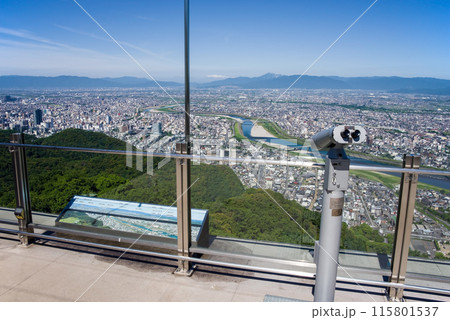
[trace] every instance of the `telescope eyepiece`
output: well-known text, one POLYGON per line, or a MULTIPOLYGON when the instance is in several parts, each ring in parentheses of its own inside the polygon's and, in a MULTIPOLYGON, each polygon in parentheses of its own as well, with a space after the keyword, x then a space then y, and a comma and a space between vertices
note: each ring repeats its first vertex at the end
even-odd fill
POLYGON ((347 129, 345 129, 345 130, 341 132, 341 137, 345 140, 343 141, 348 141, 350 136, 350 131, 347 129))
POLYGON ((357 130, 353 131, 351 135, 353 139, 353 140, 358 141, 359 141, 360 136, 361 134, 360 130, 357 130))

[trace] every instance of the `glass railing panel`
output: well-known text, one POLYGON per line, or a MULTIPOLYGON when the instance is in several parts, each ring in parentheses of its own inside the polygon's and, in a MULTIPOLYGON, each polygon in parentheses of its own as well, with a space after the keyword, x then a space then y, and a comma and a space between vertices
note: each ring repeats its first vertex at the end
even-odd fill
POLYGON ((416 274, 421 276, 426 275, 447 278, 450 283, 450 212, 449 197, 450 191, 443 186, 439 188, 434 188, 428 185, 419 184, 416 201, 413 223, 411 233, 411 243, 409 253, 407 268, 407 272, 412 275, 416 274))
MULTIPOLYGON (((76 130, 72 132, 65 131, 39 142, 40 144, 84 147, 130 151, 125 155, 117 155, 27 148, 28 173, 33 214, 33 223, 41 225, 44 229, 50 227, 59 227, 86 232, 104 234, 109 239, 137 239, 143 234, 142 240, 159 241, 158 235, 165 235, 164 227, 175 232, 167 232, 169 238, 176 238, 176 207, 175 170, 174 163, 162 158, 155 158, 148 154, 132 154, 131 150, 141 151, 118 140, 101 134, 76 130), (88 135, 86 139, 69 140, 75 135, 88 135), (172 206, 175 215, 171 218, 168 206, 172 206), (156 169, 164 167, 164 171, 156 169), (152 237, 153 232, 157 237, 152 237)), ((167 241, 173 245, 176 241, 167 241)))
POLYGON ((343 224, 341 232, 341 248, 339 262, 343 269, 339 271, 340 276, 382 281, 388 278, 383 278, 381 274, 389 274, 391 267, 398 203, 398 190, 400 178, 382 173, 359 171, 351 171, 349 179, 349 187, 345 194, 345 203, 343 213, 343 224), (368 269, 375 272, 352 271, 344 270, 352 267, 368 269))
MULTIPOLYGON (((74 219, 79 219, 80 214, 89 216, 89 224, 94 224, 97 230, 87 230, 108 236, 116 236, 116 240, 127 246, 132 244, 133 248, 141 248, 159 247, 175 249, 177 233, 177 215, 175 199, 175 185, 174 162, 167 162, 161 172, 135 170, 133 176, 114 186, 107 187, 95 196, 77 196, 72 199, 70 204, 56 220, 56 224, 64 227, 68 227, 67 223, 73 223, 74 219)), ((154 164, 148 163, 148 167, 157 167, 165 159, 144 157, 148 160, 153 160, 154 164)))
MULTIPOLYGON (((312 268, 314 243, 318 237, 320 214, 308 208, 314 208, 315 170, 302 168, 248 163, 204 162, 192 165, 192 207, 208 210, 210 241, 208 245, 193 249, 204 253, 207 258, 248 263, 254 265, 301 270, 299 265, 280 263, 280 260, 292 260, 310 263, 312 268), (214 252, 209 252, 202 249, 207 249, 214 252)), ((303 271, 313 271, 310 267, 303 271)))
POLYGON ((59 214, 66 206, 74 195, 80 195, 90 197, 101 197, 106 193, 136 177, 140 172, 127 166, 125 160, 125 156, 54 150, 27 148, 27 157, 28 173, 33 211, 54 214, 59 214))

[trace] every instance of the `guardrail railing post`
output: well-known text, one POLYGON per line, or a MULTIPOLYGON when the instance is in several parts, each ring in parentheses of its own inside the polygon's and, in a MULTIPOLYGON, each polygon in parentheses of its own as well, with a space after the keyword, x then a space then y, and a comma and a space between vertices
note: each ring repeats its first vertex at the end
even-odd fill
MULTIPOLYGON (((416 194, 418 179, 418 174, 408 173, 403 173, 401 179, 399 201, 393 250, 391 268, 391 276, 390 281, 393 283, 399 283, 403 284, 405 281, 407 262, 409 251, 414 211, 416 198, 416 194)), ((418 169, 420 165, 420 157, 412 155, 404 155, 403 164, 403 168, 418 169)), ((403 288, 398 288, 390 287, 388 291, 389 299, 392 301, 401 301, 403 298, 403 288)))
MULTIPOLYGON (((189 250, 191 243, 191 214, 190 191, 190 159, 176 159, 176 178, 177 200, 177 221, 178 237, 177 241, 178 245, 178 255, 187 257, 191 255, 189 250)), ((178 259, 178 267, 175 272, 175 274, 189 276, 192 274, 193 270, 190 262, 183 259, 178 259)), ((189 144, 185 143, 176 143, 176 149, 177 153, 185 154, 189 154, 189 144)))
MULTIPOLYGON (((28 175, 25 151, 24 147, 10 147, 10 151, 12 155, 12 160, 14 173, 16 205, 15 214, 18 220, 19 228, 20 231, 30 232, 34 232, 33 228, 29 225, 32 223, 32 216, 30 194, 29 188, 28 175)), ((24 144, 24 137, 23 133, 15 133, 11 135, 10 142, 18 144, 24 144)), ((22 235, 18 235, 22 246, 29 246, 33 241, 32 237, 22 235)))

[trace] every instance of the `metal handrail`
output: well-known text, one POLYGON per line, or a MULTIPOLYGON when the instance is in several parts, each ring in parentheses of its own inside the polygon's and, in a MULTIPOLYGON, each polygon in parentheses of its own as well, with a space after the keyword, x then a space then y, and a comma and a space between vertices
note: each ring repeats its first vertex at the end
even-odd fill
MULTIPOLYGON (((272 160, 248 158, 220 157, 214 156, 168 153, 157 153, 151 152, 118 150, 91 148, 55 146, 43 145, 26 144, 4 143, 0 143, 0 147, 17 147, 67 151, 103 154, 126 155, 152 157, 157 157, 175 159, 189 159, 193 161, 213 161, 224 162, 275 165, 298 167, 324 168, 325 164, 306 161, 272 160)), ((403 173, 434 175, 450 176, 450 171, 421 169, 411 169, 405 168, 372 166, 354 165, 350 165, 350 170, 362 170, 382 172, 403 173)))
MULTIPOLYGON (((311 262, 305 262, 301 260, 292 260, 280 259, 263 256, 228 252, 200 247, 194 247, 196 246, 190 248, 192 253, 222 257, 227 257, 235 259, 240 259, 244 260, 249 259, 257 261, 296 266, 307 268, 315 269, 316 267, 315 263, 311 262)), ((36 229, 58 233, 68 234, 85 238, 92 238, 115 242, 119 238, 118 236, 110 236, 103 234, 96 235, 91 232, 72 230, 65 228, 33 223, 32 226, 36 229)), ((141 245, 167 249, 176 251, 177 247, 174 245, 153 241, 137 241, 133 238, 125 239, 127 238, 120 237, 121 238, 120 242, 135 245, 141 245)), ((361 267, 342 265, 348 271, 353 271, 382 276, 389 276, 391 271, 367 267, 361 267)), ((409 279, 424 280, 431 280, 450 283, 450 279, 438 276, 417 274, 413 273, 407 273, 409 279)), ((0 219, 0 224, 17 225, 17 223, 10 220, 0 219)), ((366 252, 358 252, 358 254, 364 254, 369 255, 374 253, 366 252)), ((244 239, 239 239, 239 241, 249 241, 244 239)), ((284 270, 277 268, 275 269, 284 270)))

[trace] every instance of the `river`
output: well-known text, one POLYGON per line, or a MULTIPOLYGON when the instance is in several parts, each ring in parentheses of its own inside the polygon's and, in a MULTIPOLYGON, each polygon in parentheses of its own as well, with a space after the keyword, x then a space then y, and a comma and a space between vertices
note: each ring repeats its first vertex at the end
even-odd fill
MULTIPOLYGON (((302 148, 302 145, 297 144, 285 139, 273 138, 269 137, 265 138, 257 137, 259 138, 254 138, 251 134, 253 123, 251 120, 242 117, 232 116, 234 118, 239 119, 244 121, 241 123, 242 131, 244 136, 251 140, 256 141, 260 141, 286 146, 293 148, 302 148)), ((447 176, 429 176, 419 175, 419 181, 425 183, 441 188, 444 188, 450 190, 450 178, 447 176)), ((387 164, 380 162, 365 159, 351 156, 349 156, 352 164, 363 165, 375 166, 380 167, 392 167, 392 165, 387 164)), ((402 175, 399 173, 386 173, 391 175, 400 177, 402 175)), ((323 151, 321 153, 323 156, 327 153, 323 151)))

